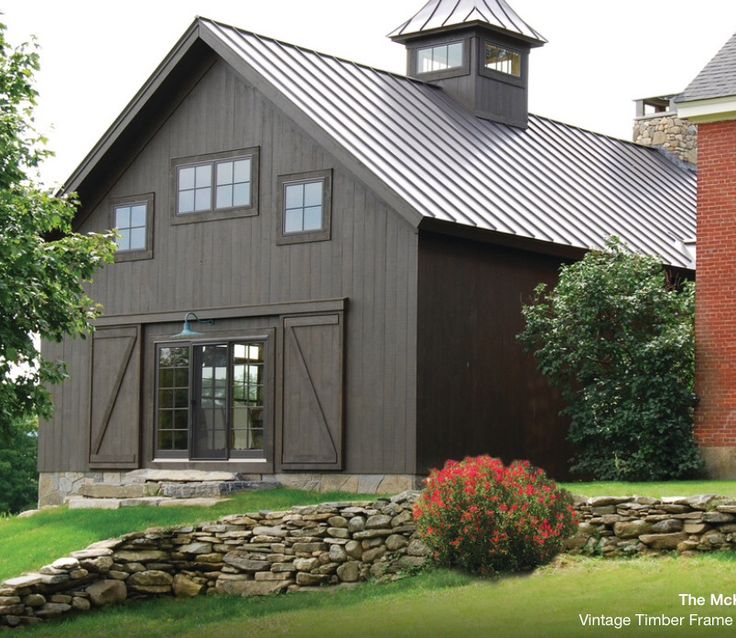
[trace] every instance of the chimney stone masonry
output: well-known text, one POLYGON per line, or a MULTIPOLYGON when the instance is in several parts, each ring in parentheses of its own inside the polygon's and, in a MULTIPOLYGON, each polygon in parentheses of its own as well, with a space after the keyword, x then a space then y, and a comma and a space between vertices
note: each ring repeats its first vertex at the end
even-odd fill
POLYGON ((658 97, 641 99, 636 101, 637 111, 634 125, 633 140, 637 144, 662 148, 688 164, 696 165, 698 154, 698 125, 680 118, 671 103, 672 96, 662 96, 658 97))

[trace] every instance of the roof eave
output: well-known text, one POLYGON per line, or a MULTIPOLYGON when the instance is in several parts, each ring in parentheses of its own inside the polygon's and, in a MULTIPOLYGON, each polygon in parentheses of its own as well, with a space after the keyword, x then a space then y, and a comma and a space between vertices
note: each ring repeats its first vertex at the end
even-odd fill
POLYGON ((544 46, 548 41, 544 38, 536 38, 522 34, 518 32, 505 29, 480 20, 473 21, 444 26, 430 29, 405 33, 400 33, 401 27, 387 35, 392 41, 403 44, 411 40, 438 35, 445 33, 476 28, 480 28, 498 33, 506 37, 524 41, 533 48, 544 46))
POLYGON ((686 98, 681 101, 676 101, 677 113, 679 118, 691 121, 695 123, 704 123, 733 120, 736 119, 736 96, 723 96, 701 99, 689 100, 686 98))

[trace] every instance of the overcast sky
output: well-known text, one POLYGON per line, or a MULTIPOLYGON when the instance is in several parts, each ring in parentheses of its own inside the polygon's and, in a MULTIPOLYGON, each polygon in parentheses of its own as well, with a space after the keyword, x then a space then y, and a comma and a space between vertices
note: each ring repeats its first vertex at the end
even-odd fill
MULTIPOLYGON (((127 0, 120 2, 93 0, 34 1, 6 0, 1 5, 11 42, 15 44, 35 33, 41 47, 42 70, 38 76, 40 99, 36 122, 57 155, 43 167, 42 175, 47 184, 63 183, 198 14, 297 44, 393 71, 405 72, 404 48, 384 36, 418 10, 425 0, 177 0, 127 0)), ((550 41, 546 46, 532 51, 530 63, 530 111, 617 137, 630 138, 635 98, 680 92, 736 30, 736 1, 732 0, 614 0, 510 0, 516 11, 550 41)))

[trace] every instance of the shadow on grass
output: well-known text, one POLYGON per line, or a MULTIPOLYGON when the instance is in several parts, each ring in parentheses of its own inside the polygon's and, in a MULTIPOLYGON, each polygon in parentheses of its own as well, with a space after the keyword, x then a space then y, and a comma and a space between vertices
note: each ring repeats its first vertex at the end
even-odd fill
POLYGON ((431 570, 390 583, 365 583, 349 589, 330 590, 329 586, 318 592, 300 593, 259 598, 242 598, 223 596, 205 596, 188 599, 166 597, 150 600, 133 601, 120 605, 30 627, 23 632, 25 636, 64 638, 75 636, 93 636, 104 635, 108 638, 130 638, 134 636, 176 636, 200 629, 207 635, 207 626, 216 625, 226 619, 230 622, 259 618, 289 612, 340 609, 381 599, 403 593, 422 593, 465 586, 479 580, 462 573, 449 570, 431 570))

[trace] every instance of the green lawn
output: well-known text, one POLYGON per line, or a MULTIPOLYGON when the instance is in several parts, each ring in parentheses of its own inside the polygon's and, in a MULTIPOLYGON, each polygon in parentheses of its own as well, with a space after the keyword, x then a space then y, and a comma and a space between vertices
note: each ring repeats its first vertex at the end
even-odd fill
POLYGON ((560 485, 573 493, 591 497, 597 496, 635 495, 656 497, 669 496, 688 496, 700 494, 712 494, 736 497, 736 481, 672 481, 668 482, 654 482, 650 483, 642 482, 635 483, 619 482, 577 482, 561 483, 560 485))
POLYGON ((578 613, 633 615, 637 613, 685 616, 694 611, 704 615, 734 616, 733 607, 684 608, 677 595, 682 592, 708 596, 712 592, 732 593, 736 576, 736 560, 724 555, 685 559, 667 558, 620 561, 563 557, 557 564, 530 575, 488 580, 474 579, 450 572, 438 571, 386 585, 368 584, 348 591, 288 595, 267 599, 245 599, 210 597, 182 601, 169 598, 125 605, 25 630, 24 636, 58 638, 105 635, 110 638, 130 638, 139 636, 240 638, 244 636, 285 636, 289 638, 430 637, 457 638, 498 636, 503 638, 601 636, 734 636, 734 627, 720 629, 637 627, 619 630, 581 627, 578 613))
POLYGON ((65 508, 49 509, 29 518, 0 518, 0 581, 40 567, 72 551, 82 549, 93 542, 152 527, 163 527, 201 522, 213 521, 224 515, 265 509, 276 510, 292 506, 339 500, 371 500, 374 496, 339 493, 319 493, 285 489, 267 491, 239 493, 230 500, 210 508, 194 507, 173 507, 169 508, 147 507, 123 508, 116 510, 69 510, 65 508))

